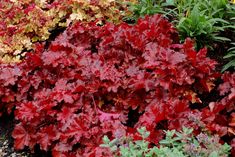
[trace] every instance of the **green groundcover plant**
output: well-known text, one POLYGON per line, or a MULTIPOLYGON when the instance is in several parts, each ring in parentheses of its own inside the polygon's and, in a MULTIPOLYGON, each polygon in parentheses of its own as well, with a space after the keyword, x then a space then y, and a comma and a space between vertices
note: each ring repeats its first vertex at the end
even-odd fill
POLYGON ((104 136, 103 141, 105 143, 100 146, 108 148, 113 154, 113 155, 117 157, 176 157, 227 157, 231 148, 228 144, 219 144, 219 137, 215 135, 216 136, 211 136, 204 133, 201 133, 196 136, 193 135, 193 129, 183 127, 182 131, 178 132, 175 130, 171 130, 165 131, 166 136, 163 140, 159 142, 160 146, 159 147, 153 146, 155 147, 149 147, 150 143, 147 140, 150 134, 144 127, 137 129, 141 139, 134 141, 130 136, 118 138, 111 140, 106 136, 104 136))

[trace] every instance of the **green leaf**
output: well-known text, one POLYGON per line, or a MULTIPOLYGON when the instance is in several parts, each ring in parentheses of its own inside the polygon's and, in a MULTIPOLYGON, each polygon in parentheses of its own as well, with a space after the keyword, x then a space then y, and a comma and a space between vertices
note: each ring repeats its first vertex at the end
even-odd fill
POLYGON ((234 51, 235 50, 235 46, 230 48, 226 51, 234 51))
POLYGON ((189 16, 192 21, 192 25, 195 26, 199 24, 199 20, 200 14, 199 15, 200 12, 198 8, 198 5, 194 6, 194 7, 190 15, 191 16, 189 16))
POLYGON ((222 23, 229 24, 229 22, 223 19, 219 18, 213 18, 208 21, 215 23, 221 22, 222 23))
POLYGON ((225 59, 233 57, 235 57, 235 51, 231 51, 231 52, 223 57, 225 59))
POLYGON ((142 7, 140 11, 140 14, 143 14, 147 9, 147 7, 142 7))
POLYGON ((235 26, 233 25, 229 25, 227 26, 222 26, 225 28, 230 28, 235 29, 235 26))
POLYGON ((173 0, 166 0, 165 5, 166 6, 175 6, 175 1, 173 0))
POLYGON ((103 142, 106 144, 108 144, 110 142, 109 138, 105 135, 103 138, 103 142))
POLYGON ((193 128, 188 128, 183 126, 183 133, 187 134, 188 135, 192 133, 193 132, 193 128))
POLYGON ((113 152, 117 151, 118 147, 117 149, 117 146, 113 146, 109 149, 113 152))
POLYGON ((215 36, 214 39, 217 41, 232 41, 228 38, 219 36, 215 36))
POLYGON ((216 151, 212 151, 214 152, 210 153, 209 157, 219 157, 219 155, 216 151))
POLYGON ((223 72, 229 68, 231 67, 235 67, 235 59, 234 59, 231 61, 225 65, 224 65, 222 70, 221 71, 223 72))
POLYGON ((162 140, 158 143, 165 145, 167 145, 171 144, 171 141, 167 140, 162 140))

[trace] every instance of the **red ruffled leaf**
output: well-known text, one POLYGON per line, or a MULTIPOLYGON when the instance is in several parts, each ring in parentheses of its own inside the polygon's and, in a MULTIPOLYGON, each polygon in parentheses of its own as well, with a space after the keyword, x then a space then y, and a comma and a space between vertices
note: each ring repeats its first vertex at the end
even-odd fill
POLYGON ((46 151, 49 150, 48 148, 51 144, 53 141, 58 140, 60 135, 57 129, 56 130, 55 126, 51 125, 49 126, 47 126, 43 128, 37 133, 38 137, 36 138, 40 139, 38 141, 39 145, 40 143, 41 149, 46 151))
POLYGON ((15 139, 14 144, 15 149, 19 150, 24 148, 25 146, 29 146, 30 142, 30 136, 29 134, 24 127, 20 124, 16 125, 12 134, 12 137, 15 139))

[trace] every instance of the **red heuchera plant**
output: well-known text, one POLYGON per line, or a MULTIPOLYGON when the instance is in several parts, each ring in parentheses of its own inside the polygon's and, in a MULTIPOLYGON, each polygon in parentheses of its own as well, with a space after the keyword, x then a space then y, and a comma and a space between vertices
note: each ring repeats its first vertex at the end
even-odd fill
POLYGON ((232 152, 233 157, 235 154, 235 149, 234 145, 235 137, 235 73, 232 74, 227 72, 223 74, 222 78, 224 82, 223 83, 219 85, 218 89, 220 93, 221 97, 222 95, 223 97, 220 101, 214 102, 213 102, 209 104, 210 110, 213 114, 212 114, 214 117, 213 123, 211 124, 211 128, 214 128, 215 131, 222 129, 220 128, 224 128, 223 130, 225 131, 221 132, 221 136, 223 136, 227 134, 231 137, 231 146, 233 147, 232 152))
MULTIPOLYGON (((21 63, 8 65, 0 64, 0 93, 1 111, 7 110, 11 111, 13 104, 16 105, 15 116, 18 121, 12 135, 15 140, 15 149, 23 149, 26 145, 32 150, 37 143, 43 151, 51 150, 54 157, 71 156, 110 156, 106 149, 99 147, 105 134, 113 138, 134 133, 136 128, 145 125, 151 132, 150 141, 156 144, 163 135, 163 129, 179 129, 183 126, 192 127, 199 132, 201 128, 218 133, 222 131, 214 120, 220 113, 207 107, 201 110, 192 110, 189 104, 202 102, 197 95, 210 92, 213 87, 213 81, 220 76, 215 71, 216 62, 206 57, 206 48, 196 52, 190 39, 186 40, 184 44, 176 44, 177 33, 170 23, 158 15, 138 20, 137 24, 132 26, 124 23, 116 26, 109 23, 101 27, 93 23, 86 24, 76 23, 70 27, 53 41, 48 48, 44 49, 44 45, 38 45, 34 53, 28 53, 25 60, 21 63), (131 124, 131 111, 141 115, 136 123, 131 124), (158 127, 162 124, 166 127, 158 127)), ((225 89, 224 85, 220 85, 224 90, 223 94, 228 93, 230 89, 225 89)), ((224 74, 224 81, 229 74, 224 74)), ((234 87, 234 82, 228 85, 234 87)))

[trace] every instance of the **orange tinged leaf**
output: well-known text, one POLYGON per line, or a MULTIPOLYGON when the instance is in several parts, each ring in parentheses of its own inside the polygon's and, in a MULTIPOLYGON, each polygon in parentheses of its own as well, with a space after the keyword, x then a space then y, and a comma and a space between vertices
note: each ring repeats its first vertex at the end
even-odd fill
POLYGON ((198 98, 196 93, 190 90, 191 91, 186 91, 184 95, 193 103, 201 103, 201 102, 200 98, 198 98))

